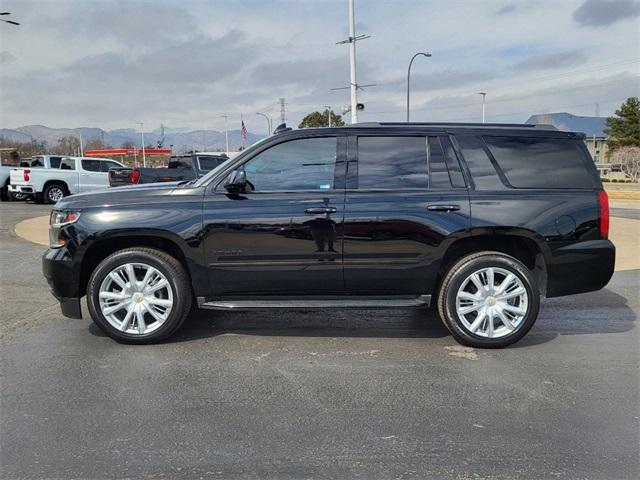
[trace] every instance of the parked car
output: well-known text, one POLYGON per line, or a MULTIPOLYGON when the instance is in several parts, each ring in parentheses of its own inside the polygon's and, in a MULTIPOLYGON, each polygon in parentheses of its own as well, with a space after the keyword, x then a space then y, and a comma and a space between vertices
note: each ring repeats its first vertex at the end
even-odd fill
MULTIPOLYGON (((0 169, 0 185, 2 185, 2 189, 0 193, 0 199, 4 201, 12 199, 15 200, 24 200, 30 196, 19 191, 13 192, 9 192, 10 178, 10 174, 11 170, 17 167, 14 165, 3 165, 0 169)), ((18 167, 39 168, 57 168, 61 160, 62 156, 38 155, 39 156, 34 156, 30 159, 21 160, 18 167)))
POLYGON ((62 157, 58 163, 51 163, 50 168, 15 168, 11 170, 9 192, 31 195, 38 201, 43 201, 47 203, 54 203, 69 195, 103 189, 108 187, 108 172, 110 168, 124 166, 120 163, 109 159, 77 157, 62 157))
POLYGON ((172 156, 166 167, 152 168, 114 168, 109 171, 109 182, 110 186, 120 186, 132 184, 136 184, 179 181, 192 180, 201 177, 225 161, 229 159, 225 154, 209 154, 200 153, 187 155, 172 156))
POLYGON ((553 297, 601 289, 608 283, 614 271, 615 249, 608 237, 609 216, 608 199, 580 134, 522 125, 375 123, 336 128, 296 130, 274 135, 192 183, 153 184, 115 189, 61 200, 51 214, 51 247, 44 256, 42 269, 66 316, 81 318, 80 298, 86 294, 91 318, 108 335, 121 342, 142 343, 158 342, 174 333, 186 318, 194 301, 199 308, 224 310, 295 307, 416 307, 432 305, 453 336, 461 343, 476 347, 503 347, 518 341, 531 329, 539 313, 540 296, 553 297))

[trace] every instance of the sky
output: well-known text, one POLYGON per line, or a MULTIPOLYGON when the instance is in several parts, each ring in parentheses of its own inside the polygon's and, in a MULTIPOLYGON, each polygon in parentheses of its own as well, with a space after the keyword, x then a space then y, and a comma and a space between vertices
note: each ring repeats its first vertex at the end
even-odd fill
MULTIPOLYGON (((349 90, 331 90, 349 85, 349 46, 335 44, 348 37, 348 0, 226 1, 221 0, 139 1, 135 0, 53 1, 0 0, 0 11, 7 11, 20 26, 0 23, 0 128, 11 128, 33 124, 61 127, 138 128, 136 122, 144 122, 145 130, 153 130, 162 123, 169 128, 224 129, 223 113, 228 115, 230 128, 239 128, 241 114, 250 132, 265 133, 267 122, 255 112, 264 112, 279 121, 279 98, 286 98, 286 122, 296 125, 306 113, 330 106, 338 113, 349 101, 349 90)), ((486 109, 488 122, 523 122, 532 114, 565 111, 579 115, 610 115, 627 97, 640 95, 640 1, 629 0, 356 0, 356 33, 372 36, 357 43, 358 84, 376 84, 359 92, 359 102, 366 104, 358 121, 404 121, 406 114, 406 78, 408 61, 415 52, 431 52, 432 58, 417 57, 411 75, 412 121, 481 121, 481 91, 487 92, 486 109)))

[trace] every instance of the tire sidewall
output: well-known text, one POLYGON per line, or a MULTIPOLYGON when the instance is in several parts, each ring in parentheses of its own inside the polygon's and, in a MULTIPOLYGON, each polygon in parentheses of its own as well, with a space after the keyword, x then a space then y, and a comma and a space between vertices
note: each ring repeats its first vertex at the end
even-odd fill
POLYGON ((64 187, 61 185, 56 183, 54 184, 48 185, 43 193, 44 199, 44 201, 48 204, 55 204, 57 201, 52 200, 49 196, 51 190, 55 188, 59 188, 62 192, 62 197, 63 199, 66 195, 66 191, 64 187))
POLYGON ((489 254, 481 256, 459 266, 446 286, 447 290, 444 294, 444 313, 448 318, 446 324, 456 339, 468 345, 486 348, 500 348, 517 342, 530 330, 537 318, 540 304, 539 293, 535 290, 536 284, 533 275, 524 265, 514 258, 505 255, 489 254), (471 333, 463 326, 456 309, 456 299, 458 290, 462 284, 471 273, 489 267, 495 267, 507 270, 519 277, 525 288, 528 297, 527 301, 528 305, 527 313, 519 327, 513 332, 503 337, 497 338, 487 338, 471 333))
POLYGON ((112 255, 99 264, 92 274, 87 287, 87 301, 90 314, 95 323, 99 326, 101 330, 114 339, 128 343, 151 343, 159 341, 168 336, 180 326, 185 316, 185 309, 189 308, 189 303, 186 299, 190 292, 180 286, 176 281, 179 274, 173 266, 153 254, 141 251, 124 251, 112 255), (174 304, 168 318, 159 328, 148 334, 134 335, 122 332, 113 327, 104 316, 100 308, 99 297, 100 287, 105 278, 113 269, 128 263, 141 263, 149 265, 160 271, 169 282, 174 300, 174 304))

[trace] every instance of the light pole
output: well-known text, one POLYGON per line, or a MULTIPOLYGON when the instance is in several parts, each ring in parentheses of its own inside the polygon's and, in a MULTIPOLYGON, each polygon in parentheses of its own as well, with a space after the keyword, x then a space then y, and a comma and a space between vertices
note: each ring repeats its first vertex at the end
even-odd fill
POLYGON ((147 168, 146 167, 146 155, 145 150, 144 133, 144 129, 143 122, 137 122, 137 124, 141 126, 142 147, 143 165, 143 167, 147 168))
POLYGON ((328 113, 328 126, 330 129, 332 125, 331 116, 332 111, 330 105, 324 105, 323 107, 327 109, 328 113))
POLYGON ((256 116, 257 115, 263 116, 267 121, 268 129, 268 135, 266 136, 270 136, 272 131, 272 121, 270 117, 264 113, 260 112, 256 112, 256 116))
POLYGON ((221 117, 225 119, 225 145, 226 151, 225 149, 225 154, 228 154, 229 152, 229 148, 228 129, 227 120, 228 116, 225 114, 221 115, 221 117))
POLYGON ((478 94, 482 96, 482 122, 484 125, 485 121, 485 100, 487 93, 485 92, 478 92, 478 94))
POLYGON ((410 120, 410 77, 411 67, 413 62, 415 58, 422 55, 428 58, 432 56, 430 52, 417 52, 411 59, 409 63, 407 77, 407 90, 406 121, 409 122, 410 120))

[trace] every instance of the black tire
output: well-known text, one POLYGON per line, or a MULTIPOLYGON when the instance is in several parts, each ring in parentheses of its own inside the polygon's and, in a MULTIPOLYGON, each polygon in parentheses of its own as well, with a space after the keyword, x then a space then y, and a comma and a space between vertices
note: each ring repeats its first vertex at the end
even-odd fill
POLYGON ((9 201, 10 199, 8 188, 9 183, 7 180, 7 183, 1 188, 0 189, 0 201, 9 201))
POLYGON ((189 276, 183 265, 175 258, 163 251, 151 248, 135 247, 118 251, 104 259, 93 272, 89 280, 87 291, 87 301, 90 314, 95 324, 107 335, 119 342, 133 344, 148 344, 160 342, 173 334, 183 323, 191 311, 192 303, 192 294, 189 276), (104 316, 100 308, 99 297, 100 286, 107 275, 116 268, 127 263, 144 263, 157 269, 166 277, 173 291, 174 304, 168 317, 160 327, 148 334, 130 334, 116 329, 104 316))
POLYGON ((539 291, 533 274, 526 266, 516 259, 503 253, 490 251, 483 251, 465 256, 456 262, 449 268, 442 281, 437 298, 437 313, 454 338, 460 343, 468 346, 482 348, 502 348, 517 342, 527 334, 537 319, 540 303, 539 291), (490 338, 473 333, 464 326, 456 308, 456 298, 458 291, 468 277, 474 272, 489 267, 495 267, 509 272, 517 276, 527 292, 527 304, 526 313, 522 320, 512 332, 499 338, 490 338))
POLYGON ((62 196, 61 199, 69 195, 68 191, 65 186, 59 183, 50 183, 44 188, 43 193, 43 198, 45 203, 49 204, 53 204, 58 201, 53 198, 55 193, 61 192, 62 196))

